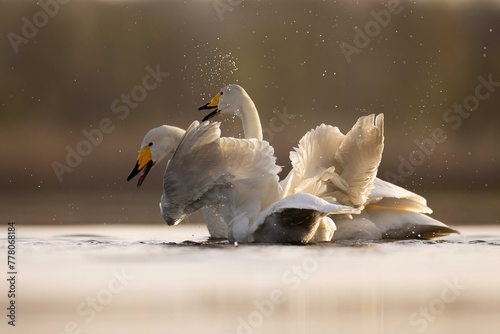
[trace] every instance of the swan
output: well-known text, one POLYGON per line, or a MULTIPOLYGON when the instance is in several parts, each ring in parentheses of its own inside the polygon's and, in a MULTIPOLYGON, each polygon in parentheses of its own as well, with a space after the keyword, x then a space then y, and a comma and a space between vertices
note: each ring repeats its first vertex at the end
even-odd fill
MULTIPOLYGON (((164 159, 171 160, 174 151, 178 146, 185 132, 181 129, 164 125, 149 131, 143 139, 136 164, 127 179, 131 179, 141 171, 141 176, 137 185, 140 186, 150 169, 160 161, 164 159)), ((355 144, 349 146, 351 151, 368 152, 367 147, 375 147, 374 153, 380 151, 383 146, 383 118, 381 114, 376 121, 373 116, 361 118, 347 135, 348 138, 357 138, 361 136, 365 139, 359 145, 355 144)), ((202 211, 211 237, 218 238, 228 238, 227 221, 221 218, 219 211, 220 207, 216 203, 212 205, 203 207, 202 211)), ((336 228, 330 218, 316 221, 319 223, 313 239, 307 238, 302 239, 309 241, 330 241, 336 228)), ((358 191, 367 192, 366 188, 371 182, 365 180, 364 171, 360 169, 360 173, 356 174, 364 186, 349 188, 349 194, 355 198, 359 196, 358 191)), ((367 161, 366 166, 372 165, 372 169, 376 169, 380 161, 380 154, 364 155, 365 161, 372 159, 371 163, 367 161)), ((279 185, 283 196, 293 195, 301 192, 312 193, 306 189, 302 190, 297 187, 293 193, 282 189, 283 182, 279 185)), ((183 189, 189 193, 195 188, 186 185, 183 189)), ((329 197, 322 193, 324 199, 336 201, 334 196, 329 197)), ((334 174, 332 167, 323 175, 329 177, 328 173, 334 174)), ((276 176, 274 175, 269 181, 272 185, 276 176)), ((273 235, 268 228, 267 234, 273 235)), ((238 153, 244 156, 245 151, 238 153)), ((224 143, 230 139, 223 139, 224 143)), ((353 173, 351 179, 356 178, 353 173)), ((297 195, 290 198, 299 198, 297 195)), ((352 202, 346 204, 353 206, 352 202)), ((372 176, 373 177, 373 172, 369 172, 372 176)), ((250 157, 252 152, 248 152, 250 157)), ((263 185, 259 188, 264 189, 263 185)), ((355 160, 351 159, 351 163, 355 160)))
MULTIPOLYGON (((138 180, 137 187, 141 186, 151 169, 158 163, 164 160, 170 160, 175 150, 178 146, 186 131, 178 127, 165 125, 154 128, 147 132, 141 144, 136 164, 135 165, 127 178, 128 182, 138 174, 140 174, 138 180)), ((215 208, 211 206, 206 206, 201 211, 211 238, 220 239, 227 239, 227 226, 217 213, 215 208)))
POLYGON ((229 241, 243 243, 257 242, 262 243, 304 243, 330 240, 335 229, 335 224, 328 214, 358 214, 359 209, 323 199, 308 193, 285 194, 280 184, 278 174, 282 170, 277 164, 273 149, 268 142, 256 139, 240 139, 229 137, 220 137, 220 122, 206 122, 200 123, 196 121, 189 127, 168 163, 164 175, 164 189, 160 204, 160 210, 164 219, 168 225, 176 225, 192 213, 208 205, 217 206, 219 213, 227 225, 229 241))
MULTIPOLYGON (((353 217, 349 216, 335 218, 337 230, 332 240, 423 239, 432 239, 460 232, 428 216, 432 211, 427 205, 426 199, 421 196, 376 177, 383 149, 383 143, 375 142, 375 146, 363 145, 363 124, 372 123, 374 115, 361 117, 348 135, 342 134, 338 128, 323 124, 308 132, 299 142, 299 146, 289 153, 293 169, 281 183, 285 193, 307 192, 325 199, 335 200, 342 204, 363 208, 360 214, 353 217), (358 149, 352 150, 356 144, 358 149)), ((245 138, 263 139, 262 130, 259 116, 254 103, 242 87, 232 83, 222 89, 207 103, 197 109, 211 111, 202 121, 208 120, 220 114, 236 115, 242 122, 245 138)), ((378 115, 376 123, 383 128, 383 115, 378 115)))

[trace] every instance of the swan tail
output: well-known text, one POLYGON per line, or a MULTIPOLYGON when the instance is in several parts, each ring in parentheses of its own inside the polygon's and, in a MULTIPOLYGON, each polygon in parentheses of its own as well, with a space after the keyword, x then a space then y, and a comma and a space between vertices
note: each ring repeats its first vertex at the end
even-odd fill
POLYGON ((337 231, 333 237, 334 240, 400 240, 413 239, 430 240, 446 236, 455 233, 460 235, 460 232, 433 218, 421 213, 368 205, 365 209, 363 213, 351 219, 340 217, 334 220, 337 226, 337 231))

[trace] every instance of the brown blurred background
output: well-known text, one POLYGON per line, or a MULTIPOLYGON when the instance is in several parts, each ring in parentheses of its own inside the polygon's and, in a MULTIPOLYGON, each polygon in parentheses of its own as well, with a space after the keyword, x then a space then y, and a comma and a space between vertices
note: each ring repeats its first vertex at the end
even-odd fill
MULTIPOLYGON (((162 223, 157 207, 164 163, 154 168, 140 189, 125 179, 135 163, 138 149, 144 135, 150 128, 163 124, 185 127, 205 115, 196 109, 228 83, 238 83, 244 87, 257 105, 265 129, 278 111, 294 115, 282 131, 270 138, 285 173, 289 170, 288 152, 306 131, 321 123, 336 125, 346 133, 359 117, 368 113, 386 113, 386 145, 380 175, 391 172, 397 175, 402 159, 408 160, 411 153, 419 148, 414 142, 430 138, 437 127, 447 135, 446 141, 435 145, 434 151, 398 184, 428 197, 437 217, 449 223, 498 223, 500 140, 500 86, 454 129, 443 117, 446 111, 475 93, 479 75, 500 83, 500 3, 491 1, 438 1, 400 2, 401 13, 391 15, 391 21, 347 62, 339 46, 344 42, 355 46, 356 26, 364 31, 367 23, 375 20, 371 13, 387 9, 387 3, 379 1, 231 1, 70 1, 63 5, 54 1, 2 1, 0 17, 1 50, 0 57, 0 138, 3 161, 1 165, 0 220, 14 219, 21 223, 162 223), (65 164, 67 146, 75 149, 85 137, 81 131, 96 129, 103 118, 110 119, 114 127, 70 173, 64 173, 60 182, 51 164, 55 161, 65 164), (168 73, 159 87, 147 92, 147 96, 123 120, 112 110, 111 103, 141 84, 149 66, 168 73), (36 33, 25 27, 27 21, 40 24, 36 33), (23 29, 34 36, 23 38, 23 29), (13 47, 12 39, 20 42, 13 47)), ((240 136, 242 132, 239 120, 223 119, 224 135, 240 136)))

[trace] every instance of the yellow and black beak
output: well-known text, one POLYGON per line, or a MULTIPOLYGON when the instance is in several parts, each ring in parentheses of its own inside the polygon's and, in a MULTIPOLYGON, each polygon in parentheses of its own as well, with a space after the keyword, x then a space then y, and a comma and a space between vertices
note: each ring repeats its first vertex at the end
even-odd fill
POLYGON ((151 150, 149 145, 145 145, 147 146, 142 147, 139 153, 138 157, 137 162, 133 169, 127 178, 127 181, 129 181, 133 178, 139 173, 141 173, 138 182, 137 187, 140 187, 149 172, 155 163, 152 159, 151 150))
POLYGON ((202 119, 202 122, 206 121, 220 114, 220 109, 219 111, 218 106, 219 100, 222 94, 222 92, 220 92, 211 99, 211 101, 202 106, 198 108, 199 111, 204 110, 210 110, 215 108, 216 109, 212 111, 206 116, 202 119))

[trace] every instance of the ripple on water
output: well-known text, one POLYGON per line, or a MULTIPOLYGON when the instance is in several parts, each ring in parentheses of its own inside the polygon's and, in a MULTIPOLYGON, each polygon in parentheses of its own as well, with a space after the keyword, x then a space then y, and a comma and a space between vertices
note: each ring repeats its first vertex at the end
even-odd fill
MULTIPOLYGON (((216 239, 202 236, 193 240, 183 240, 180 238, 173 240, 168 237, 155 238, 141 238, 138 234, 133 236, 122 234, 67 233, 63 234, 48 235, 41 237, 18 238, 17 242, 24 247, 59 247, 66 248, 125 247, 136 246, 169 247, 221 248, 232 248, 236 245, 226 240, 216 239)), ((500 238, 496 235, 490 235, 483 233, 462 237, 448 238, 436 240, 393 240, 371 241, 338 241, 327 243, 311 244, 307 245, 288 243, 281 246, 320 247, 342 247, 347 248, 376 247, 384 245, 390 245, 406 247, 411 247, 428 245, 443 246, 464 246, 468 245, 479 246, 500 246, 500 238)), ((265 244, 244 245, 247 246, 268 246, 265 244)), ((5 247, 7 243, 0 243, 0 247, 5 247)), ((5 237, 2 240, 6 241, 5 237)))

